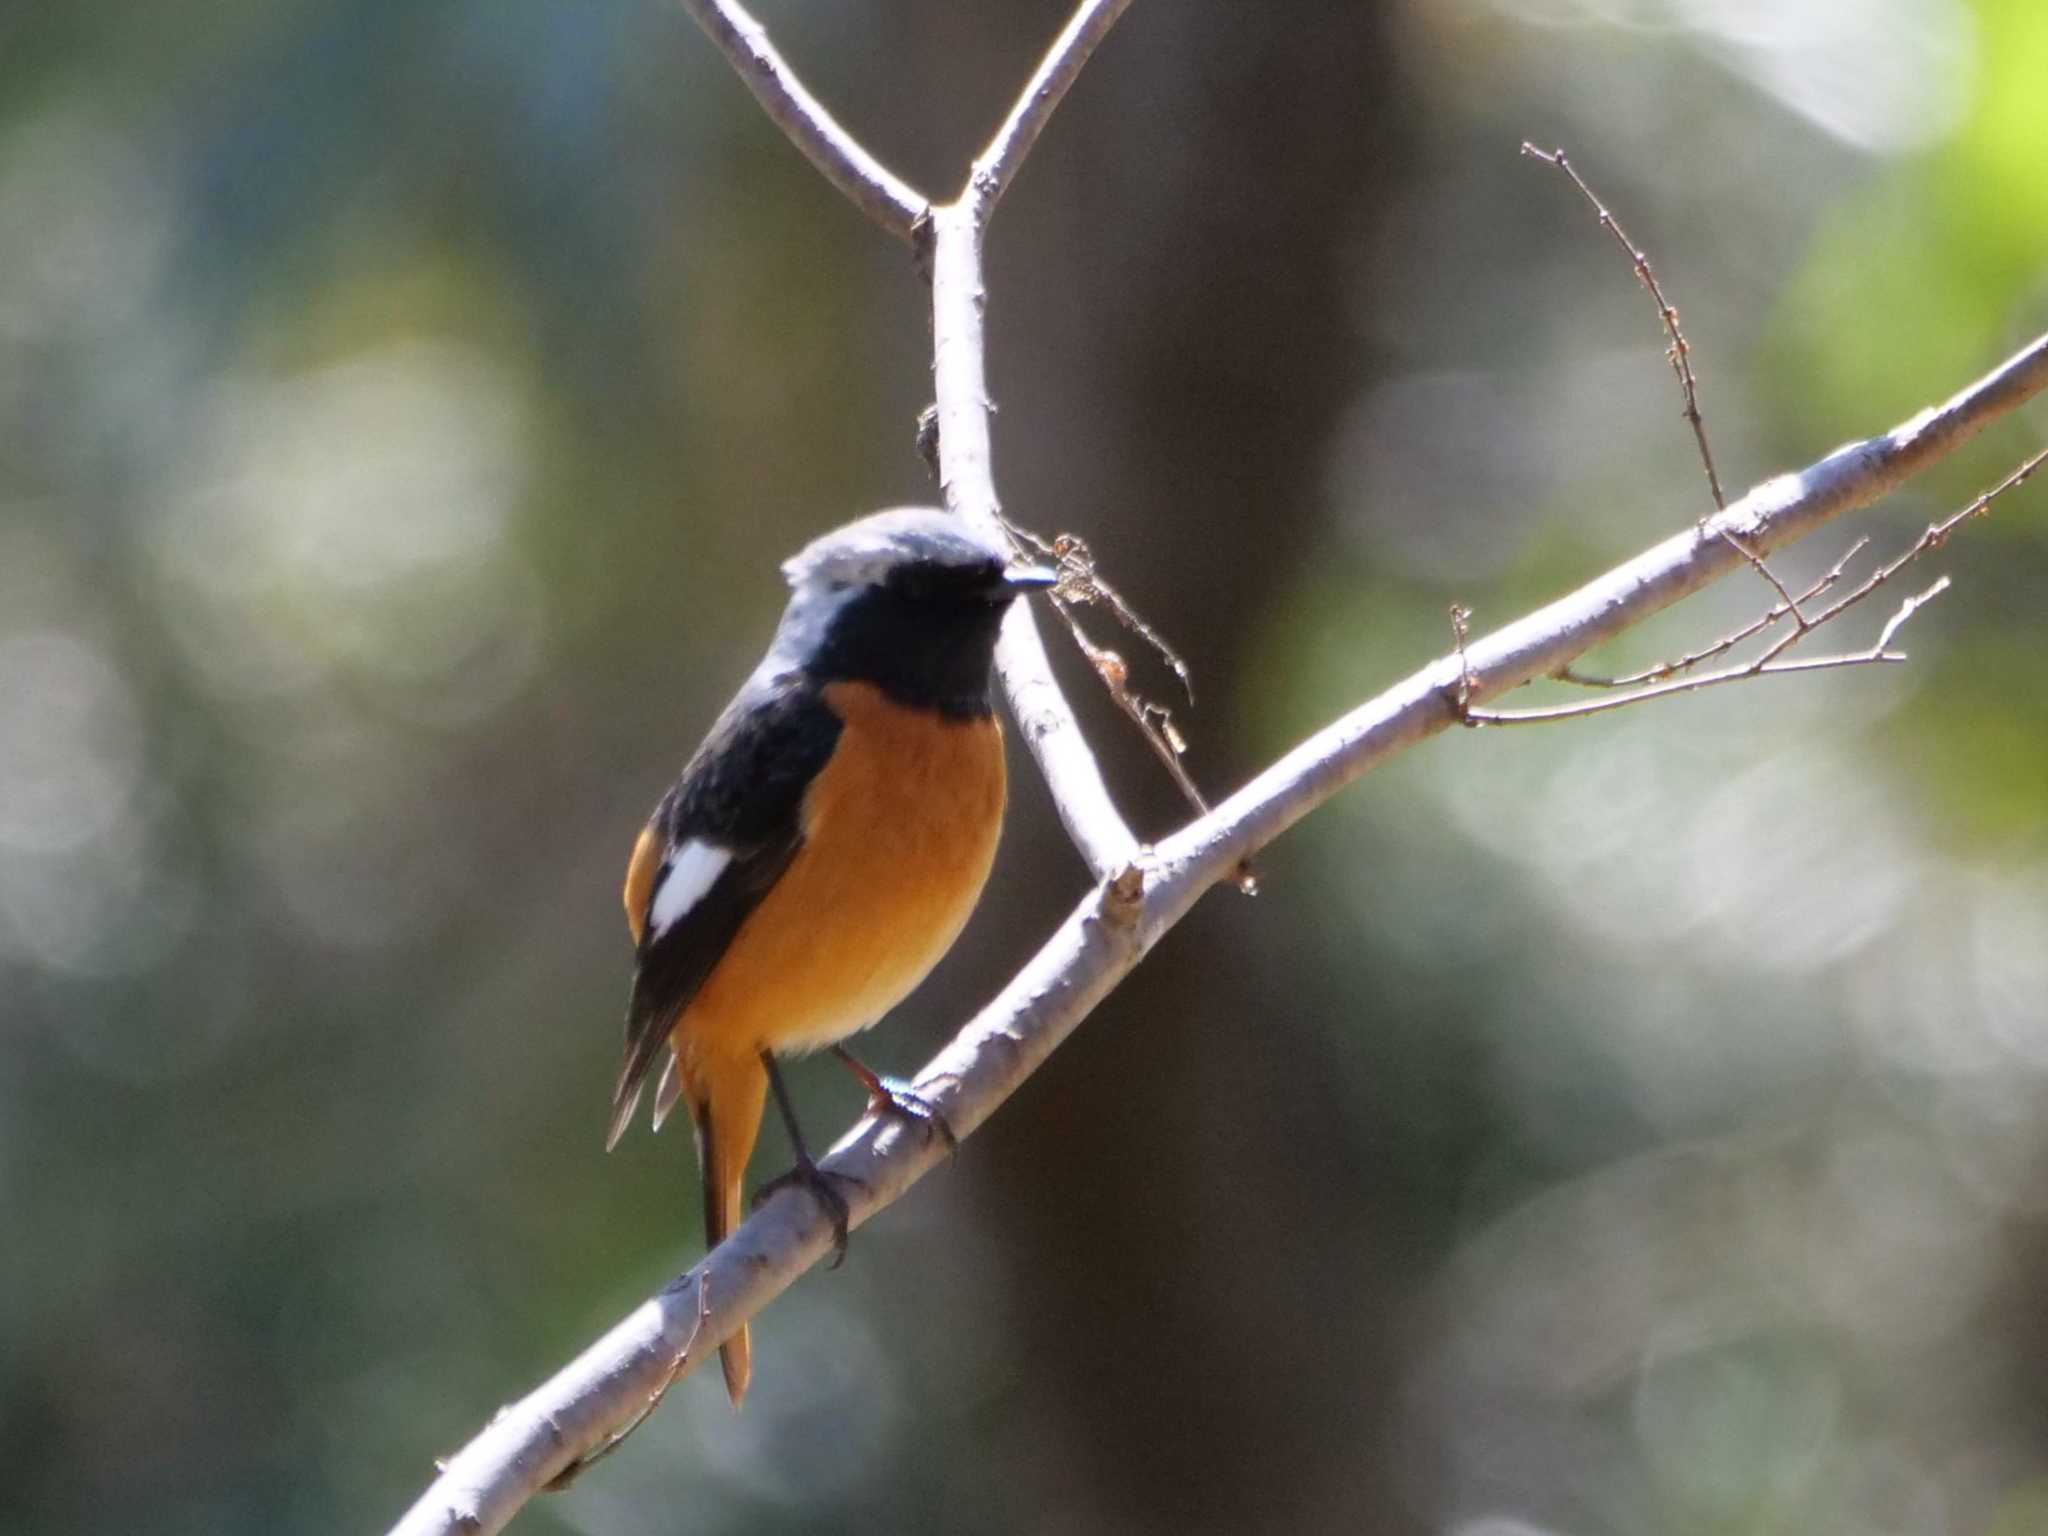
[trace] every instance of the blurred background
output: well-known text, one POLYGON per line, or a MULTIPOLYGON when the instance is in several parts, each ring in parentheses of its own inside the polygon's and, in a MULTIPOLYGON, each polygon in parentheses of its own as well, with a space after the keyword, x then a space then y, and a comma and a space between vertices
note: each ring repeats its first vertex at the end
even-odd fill
MULTIPOLYGON (((932 496, 910 429, 929 392, 925 295, 907 257, 807 169, 677 9, 663 0, 293 0, 201 7, 16 0, 0 16, 0 1532, 380 1531, 468 1436, 699 1252, 689 1139, 600 1144, 630 962, 616 887, 639 822, 763 644, 782 600, 775 561, 857 510, 932 496)), ((1505 1536, 2048 1531, 2048 505, 2029 487, 1925 564, 1956 587, 1905 631, 1913 665, 1773 681, 1564 727, 1445 735, 1356 786, 1267 854, 1260 897, 1217 891, 961 1155, 762 1318, 747 1412, 693 1378, 616 1458, 519 1520, 528 1533, 1291 1530, 1505 1536)), ((1695 345, 1707 418, 1730 494, 1942 398, 2048 324, 2048 12, 2034 0, 1145 1, 1084 75, 994 225, 990 309, 999 486, 1024 523, 1078 533, 1194 666, 1190 767, 1225 791, 1306 731, 1446 649, 1450 602, 1500 624, 1689 523, 1709 505, 1649 304, 1570 186, 1516 146, 1562 143, 1651 255, 1695 345)), ((946 193, 1066 14, 1065 0, 763 0, 762 15, 811 85, 894 168, 946 193)), ((1025 764, 997 881, 955 956, 868 1044, 879 1063, 911 1070, 1034 949, 1085 882, 1025 764)), ((1811 575, 1866 532, 1892 551, 2048 438, 2040 405, 1781 564, 1811 575)), ((1183 815, 1143 748, 1070 666, 1114 785, 1149 834, 1183 815)), ((1622 670, 1713 638, 1769 598, 1739 578, 1589 663, 1622 670)), ((794 1074, 825 1140, 861 1107, 840 1071, 794 1074)))

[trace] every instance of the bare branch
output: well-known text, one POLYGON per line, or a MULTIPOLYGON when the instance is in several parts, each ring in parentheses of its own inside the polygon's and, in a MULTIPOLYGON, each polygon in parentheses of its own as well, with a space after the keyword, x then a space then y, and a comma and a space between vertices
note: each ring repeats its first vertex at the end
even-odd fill
POLYGON ((1139 842, 1116 809, 1095 758, 1065 696, 1055 679, 1034 617, 1021 602, 1007 615, 997 653, 997 669, 1019 731, 1048 785, 1061 823, 1097 880, 1131 866, 1141 852, 1139 842))
MULTIPOLYGON (((984 344, 981 227, 972 208, 955 203, 933 211, 931 238, 935 391, 941 490, 948 509, 995 538, 1009 538, 993 484, 984 344)), ((1105 878, 1133 862, 1140 846, 1112 802, 1093 755, 1052 672, 1034 618, 1025 603, 1017 603, 1006 618, 997 653, 997 668, 1022 734, 1047 781, 1063 823, 1096 878, 1105 878)))
MULTIPOLYGON (((1762 552, 1779 548, 1876 499, 2048 385, 2048 334, 1989 375, 1889 434, 1844 447, 1803 471, 1764 483, 1701 530, 1689 529, 1526 618, 1420 670, 1298 745, 1216 809, 1158 846, 1146 860, 1098 884, 1002 992, 924 1069, 918 1084, 962 1138, 978 1129, 1212 885, 1359 775, 1460 719, 1459 693, 1479 701, 1555 672, 1583 651, 1670 606, 1744 562, 1717 535, 1726 526, 1762 552)), ((394 1530, 397 1536, 498 1531, 524 1501, 647 1403, 683 1357, 686 1371, 833 1248, 829 1220, 798 1190, 772 1198, 723 1243, 535 1392, 507 1408, 461 1453, 394 1530)), ((847 1177, 851 1223, 859 1226, 942 1160, 944 1149, 896 1120, 862 1119, 823 1162, 847 1177)))
POLYGON ((1562 147, 1547 152, 1526 141, 1521 146, 1521 154, 1554 166, 1570 179, 1596 213, 1597 219, 1627 254, 1639 281, 1655 302, 1670 341, 1667 357, 1681 386, 1684 400, 1683 414, 1692 429, 1716 510, 1725 510, 1726 503, 1710 449, 1698 402, 1697 381, 1691 362, 1691 350, 1679 324, 1678 313, 1664 295, 1645 252, 1636 245, 1568 159, 1562 147))
MULTIPOLYGON (((1197 816, 1206 815, 1212 809, 1181 760, 1187 744, 1173 719, 1171 710, 1137 693, 1130 685, 1128 664, 1119 653, 1094 643, 1071 611, 1070 603, 1054 591, 1054 609, 1065 624, 1072 641, 1088 661, 1113 702, 1137 730, 1197 816)), ((1234 881, 1245 895, 1257 895, 1260 875, 1247 858, 1234 874, 1234 881)))
POLYGON ((696 1318, 689 1335, 677 1352, 668 1370, 640 1409, 593 1448, 576 1459, 545 1484, 545 1491, 558 1492, 566 1489, 588 1469, 617 1450, 661 1404, 670 1388, 683 1374, 705 1325, 709 1310, 708 1281, 700 1275, 697 1287, 696 1318))
POLYGON ((1923 591, 1904 600, 1899 608, 1883 627, 1873 647, 1873 653, 1881 659, 1905 659, 1888 655, 1891 642, 1898 631, 1922 606, 1947 590, 1951 584, 1951 578, 1944 574, 1923 591))
POLYGON ((1777 594, 1781 612, 1788 613, 1794 619, 1795 633, 1801 633, 1812 627, 1799 606, 1799 601, 1757 552, 1752 549, 1731 531, 1724 529, 1719 536, 1745 558, 1758 575, 1777 594))
MULTIPOLYGON (((1918 609, 1948 589, 1951 580, 1945 574, 1921 593, 1906 598, 1867 651, 1791 661, 1772 660, 1779 647, 1752 662, 1578 704, 1509 711, 1462 711, 1463 724, 1475 726, 1553 723, 1616 710, 1670 696, 1762 677, 1875 664, 1904 662, 1909 658, 1890 649, 1891 640, 1918 609)), ((1874 582, 1861 595, 1876 587, 1874 582)))
MULTIPOLYGON (((2031 456, 1996 485, 1950 516, 1930 525, 1917 541, 1843 597, 1834 602, 1797 631, 1780 637, 1759 658, 1758 665, 1766 664, 1807 634, 1863 601, 1923 555, 1940 547, 1962 523, 1984 515, 1996 499, 2026 481, 2048 460, 2048 449, 2031 456)), ((1923 601, 1935 594, 1931 590, 1916 601, 1923 601)), ((1904 613, 1893 624, 1903 622, 1904 613)))
MULTIPOLYGON (((1567 664, 1554 674, 1556 680, 1581 686, 1606 689, 1631 688, 1688 671, 1696 665, 1723 654, 1771 626, 1792 611, 1792 604, 1779 603, 1748 623, 1701 650, 1622 677, 1609 678, 1583 674, 1567 664)), ((1871 543, 1868 535, 1859 536, 1829 570, 1800 594, 1799 602, 1810 601, 1832 589, 1842 579, 1847 565, 1871 543)))
POLYGON ((1104 37, 1130 4, 1132 0, 1083 0, 1058 38, 1054 41, 1004 123, 973 166, 961 200, 973 204, 978 221, 985 224, 1036 142, 1045 125, 1104 37))
MULTIPOLYGON (((1480 726, 1553 723, 1617 710, 1671 696, 1765 676, 1905 661, 1905 656, 1884 651, 1880 645, 1867 652, 1726 668, 1595 700, 1573 704, 1508 711, 1465 711, 1464 724, 1480 726)), ((1935 595, 1933 589, 1913 604, 1935 595)), ((1901 611, 1900 621, 1910 614, 1910 608, 1901 611)))
MULTIPOLYGON (((1482 702, 1537 678, 1550 676, 1588 649, 1662 611, 1745 562, 1717 538, 1720 527, 1730 527, 1763 553, 1794 543, 1846 512, 1867 506, 2048 386, 2048 333, 1941 405, 1927 409, 1888 433, 1845 445, 1809 467, 1762 483, 1714 519, 1708 530, 1689 529, 1470 647, 1465 657, 1471 702, 1482 702)), ((1175 871, 1186 860, 1263 847, 1353 778, 1457 719, 1461 668, 1455 655, 1426 667, 1292 749, 1207 818, 1159 845, 1154 854, 1161 872, 1175 871)))
POLYGON ((804 87, 774 47, 762 25, 736 0, 679 0, 685 10, 718 45, 769 116, 813 164, 836 187, 885 230, 907 243, 913 242, 916 225, 929 207, 929 200, 871 156, 804 87))
MULTIPOLYGON (((1042 557, 1055 561, 1061 579, 1049 596, 1054 611, 1113 702, 1139 732, 1196 815, 1206 815, 1211 808, 1181 760, 1187 743, 1173 718, 1172 710, 1145 697, 1131 685, 1129 665, 1121 654, 1093 641, 1074 610, 1099 603, 1125 628, 1152 649, 1179 680, 1190 704, 1194 700, 1191 670, 1167 640, 1128 604, 1118 591, 1102 577, 1084 540, 1065 533, 1050 541, 1005 519, 1010 535, 1042 557)), ((1258 874, 1248 861, 1237 872, 1236 883, 1247 896, 1258 892, 1258 874)))
POLYGON ((1192 671, 1168 640, 1130 605, 1120 592, 1104 578, 1086 541, 1066 532, 1049 541, 1006 518, 1005 523, 1012 535, 1055 564, 1062 579, 1054 590, 1062 613, 1072 625, 1071 610, 1078 606, 1100 605, 1106 608, 1123 628, 1140 638, 1176 676, 1190 705, 1194 703, 1192 671))
MULTIPOLYGON (((1017 535, 1000 513, 988 447, 988 403, 983 334, 982 231, 1061 100, 1131 0, 1082 0, 1024 88, 1003 124, 973 165, 957 203, 934 218, 932 257, 936 393, 938 400, 941 483, 949 509, 985 529, 1017 535)), ((1140 846, 1114 805, 1067 699, 1054 677, 1033 617, 1020 606, 1006 624, 997 666, 1021 729, 1048 783, 1063 824, 1098 880, 1132 865, 1140 846)), ((1157 753, 1162 748, 1159 733, 1140 709, 1133 713, 1128 690, 1113 685, 1099 649, 1088 644, 1062 606, 1059 614, 1111 693, 1157 753)), ((1170 748, 1163 757, 1185 789, 1194 789, 1170 748)))
MULTIPOLYGON (((1131 0, 1083 0, 1047 53, 1001 128, 975 163, 958 202, 934 211, 931 223, 935 382, 941 487, 949 510, 989 531, 1019 535, 1002 516, 990 464, 983 320, 982 240, 987 221, 1062 98, 1131 0)), ((1099 879, 1130 864, 1140 847, 1110 800, 1099 770, 1049 666, 1034 621, 1026 614, 1008 620, 998 655, 998 670, 1071 837, 1099 879), (1036 707, 1028 721, 1023 703, 1027 696, 1036 707)), ((1113 700, 1133 723, 1195 809, 1206 814, 1206 803, 1180 760, 1180 740, 1168 714, 1130 691, 1121 657, 1092 644, 1063 605, 1058 611, 1113 700)), ((1157 646, 1193 694, 1186 669, 1174 652, 1107 587, 1091 578, 1091 584, 1134 629, 1157 646)), ((1247 862, 1235 877, 1248 894, 1256 889, 1256 875, 1247 862)))
MULTIPOLYGON (((1655 303, 1669 341, 1666 355, 1682 391, 1684 417, 1692 430, 1716 511, 1725 509, 1726 501, 1712 455, 1698 399, 1697 378, 1691 362, 1691 348, 1681 328, 1677 310, 1666 297, 1644 250, 1637 246, 1570 161, 1562 147, 1547 152, 1526 141, 1521 146, 1521 154, 1554 166, 1569 178, 1595 212, 1600 225, 1607 230, 1629 258, 1638 281, 1655 303)), ((1797 600, 1758 553, 1746 545, 1731 531, 1723 530, 1720 536, 1745 557, 1761 579, 1771 586, 1801 633, 1809 627, 1797 600)))
MULTIPOLYGON (((1596 703, 1482 713, 1469 708, 1471 678, 1463 654, 1469 613, 1461 607, 1452 608, 1453 641, 1462 664, 1456 702, 1466 725, 1549 723, 1604 712, 1672 695, 1765 675, 1906 660, 1889 649, 1893 637, 1919 608, 1949 588, 1950 580, 1945 574, 1922 592, 1904 600, 1867 651, 1795 662, 1777 660, 1792 646, 1868 598, 1924 554, 1939 547, 1965 521, 1983 515, 1997 498, 2021 484, 2048 460, 2048 450, 2042 450, 1952 516, 1930 525, 1915 543, 1813 619, 1800 618, 1796 629, 1777 638, 1749 663, 1682 680, 1615 694, 1596 703)), ((1699 655, 1721 653, 1764 628, 1787 610, 1783 607, 1772 610, 1699 655)), ((1847 553, 1804 594, 1808 600, 1831 588, 1841 577, 1848 561, 1870 541, 1860 537, 1847 553)), ((1561 680, 1585 682, 1566 668, 1553 675, 1561 680)), ((1677 664, 1688 667, 1697 656, 1677 664)))

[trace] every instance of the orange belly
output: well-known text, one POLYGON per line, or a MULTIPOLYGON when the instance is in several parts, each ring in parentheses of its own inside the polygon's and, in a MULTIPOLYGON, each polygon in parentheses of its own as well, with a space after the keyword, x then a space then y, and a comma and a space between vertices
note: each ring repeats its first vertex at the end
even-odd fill
POLYGON ((832 758, 808 790, 803 807, 805 845, 739 930, 726 953, 672 1029, 671 1039, 687 1078, 693 1063, 706 1057, 804 1051, 823 1047, 875 1022, 919 984, 956 939, 986 882, 998 841, 1005 798, 1005 768, 1000 729, 992 718, 952 720, 892 703, 870 684, 834 683, 824 689, 827 702, 845 723, 832 758))

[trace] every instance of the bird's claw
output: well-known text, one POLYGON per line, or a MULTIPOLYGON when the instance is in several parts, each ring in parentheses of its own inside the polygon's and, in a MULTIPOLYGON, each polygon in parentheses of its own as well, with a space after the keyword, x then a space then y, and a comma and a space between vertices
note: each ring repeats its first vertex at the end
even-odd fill
POLYGON ((809 1158, 802 1158, 790 1170, 760 1185, 753 1198, 752 1206, 756 1209, 785 1187, 796 1186, 805 1189, 825 1212, 832 1225, 835 1256, 831 1267, 836 1268, 843 1264, 849 1244, 850 1209, 846 1197, 835 1185, 835 1180, 864 1189, 861 1181, 849 1175, 826 1171, 809 1158))

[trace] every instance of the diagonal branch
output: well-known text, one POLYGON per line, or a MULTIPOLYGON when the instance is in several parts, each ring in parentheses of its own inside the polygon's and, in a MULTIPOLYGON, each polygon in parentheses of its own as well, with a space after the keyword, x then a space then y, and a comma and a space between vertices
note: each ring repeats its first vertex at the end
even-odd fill
MULTIPOLYGON (((1763 553, 1793 543, 1847 512, 1867 506, 2048 387, 2048 333, 1938 407, 1928 409, 1884 435, 1844 445, 1808 468, 1760 484, 1702 528, 1688 528, 1567 596, 1476 642, 1465 656, 1471 702, 1482 702, 1556 671, 1595 645, 1630 628, 1748 562, 1718 537, 1727 528, 1763 553)), ((1458 719, 1459 661, 1453 656, 1440 659, 1300 744, 1203 819, 1158 846, 1156 861, 1171 869, 1219 849, 1238 852, 1262 848, 1353 778, 1458 719)))
MULTIPOLYGON (((1008 538, 993 482, 985 360, 981 243, 982 227, 973 208, 959 202, 934 209, 931 226, 934 365, 941 489, 947 509, 998 540, 1008 538)), ((1096 879, 1103 879, 1132 863, 1139 843, 1118 813, 1066 697, 1054 677, 1033 614, 1020 602, 1007 615, 996 662, 1023 739, 1041 766, 1062 821, 1096 879)))
POLYGON ((736 0, 680 0, 682 6, 725 54, 765 111, 812 163, 834 185, 884 229, 909 244, 917 226, 930 201, 869 154, 805 88, 774 47, 762 25, 736 0))
POLYGON ((962 202, 972 200, 979 222, 986 223, 1050 118, 1097 47, 1130 4, 1132 0, 1083 0, 1040 64, 1009 115, 981 156, 974 161, 962 202))
MULTIPOLYGON (((1841 448, 1805 470, 1760 485, 1703 529, 1689 528, 1571 594, 1474 644, 1464 656, 1442 657, 1302 742, 1216 809, 1158 846, 1144 862, 1094 888, 1032 959, 926 1068, 918 1083, 962 1137, 979 1128, 1211 886, 1359 775, 1460 720, 1461 677, 1477 701, 1552 674, 1578 654, 1661 611, 1745 562, 1719 535, 1732 530, 1758 551, 1775 550, 1874 500, 2048 386, 2048 334, 1990 374, 1888 434, 1841 448)), ((686 1371, 832 1249, 829 1221, 800 1191, 772 1198, 703 1261, 649 1300, 542 1387, 506 1409, 457 1457, 394 1530, 394 1536, 497 1532, 530 1497, 638 1412, 680 1369, 686 1371)), ((945 1156, 943 1149, 899 1122, 863 1119, 823 1162, 848 1179, 850 1220, 858 1226, 895 1200, 945 1156)))
MULTIPOLYGON (((1995 500, 2025 482, 2048 461, 2048 450, 2043 448, 1962 509, 1929 526, 1912 545, 1811 618, 1801 617, 1797 628, 1781 634, 1749 662, 1702 674, 1695 673, 1635 688, 1602 678, 1596 685, 1614 690, 1592 702, 1504 712, 1480 712, 1464 707, 1463 720, 1467 725, 1550 723, 1610 711, 1661 698, 1763 676, 1869 664, 1903 662, 1909 658, 1890 649, 1893 638, 1918 609, 1946 590, 1951 582, 1945 574, 1919 594, 1905 598, 1872 645, 1862 651, 1792 661, 1780 660, 1786 651, 1865 601, 1925 554, 1941 547, 1960 525, 1986 514, 1995 500)), ((1722 653, 1762 630, 1786 609, 1773 609, 1691 659, 1722 653)), ((1802 594, 1805 600, 1815 599, 1837 585, 1849 561, 1869 540, 1865 536, 1802 594)), ((1468 612, 1461 607, 1453 609, 1453 628, 1461 653, 1468 612)), ((1469 676, 1460 686, 1461 708, 1469 704, 1469 676)), ((1569 668, 1561 668, 1556 677, 1573 680, 1569 668)), ((1796 613, 1796 601, 1788 594, 1785 602, 1796 613)))
MULTIPOLYGON (((1131 0, 1084 0, 1047 53, 994 138, 975 162, 957 201, 932 211, 930 233, 937 458, 946 508, 998 540, 1010 537, 994 484, 989 423, 992 408, 985 363, 984 231, 997 203, 1078 74, 1131 0)), ((1141 846, 1117 810, 1066 696, 1053 675, 1034 616, 1022 603, 1007 616, 996 665, 1024 741, 1039 765, 1066 830, 1098 881, 1133 867, 1141 846)))
MULTIPOLYGON (((997 204, 1080 71, 1131 0, 1082 0, 982 155, 976 159, 957 201, 933 210, 929 227, 937 454, 942 494, 949 510, 996 539, 1009 538, 993 478, 989 422, 992 409, 985 362, 984 230, 997 204)), ((1041 768, 1064 826, 1098 881, 1133 866, 1141 846, 1117 810, 1064 692, 1053 675, 1034 616, 1022 603, 1007 616, 996 665, 1024 741, 1041 768)))

